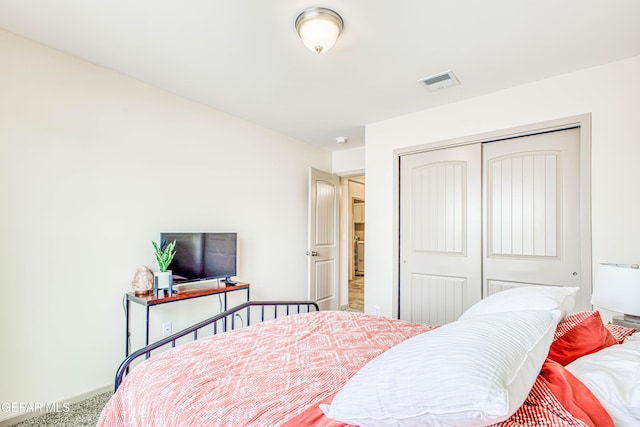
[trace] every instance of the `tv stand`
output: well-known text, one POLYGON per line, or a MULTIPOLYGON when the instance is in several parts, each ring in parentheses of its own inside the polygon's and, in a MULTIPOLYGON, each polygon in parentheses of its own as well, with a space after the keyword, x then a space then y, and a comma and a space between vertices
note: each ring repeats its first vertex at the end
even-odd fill
MULTIPOLYGON (((125 357, 129 357, 130 317, 130 301, 139 304, 145 307, 146 315, 145 346, 149 344, 149 326, 150 308, 158 305, 197 298, 211 295, 222 294, 222 303, 221 312, 226 311, 228 307, 227 304, 227 293, 232 292, 246 290, 246 301, 250 301, 250 284, 246 283, 237 283, 237 286, 227 287, 209 287, 205 285, 191 289, 168 296, 154 296, 152 293, 145 295, 138 296, 131 292, 126 293, 125 318, 125 357)), ((226 331, 226 322, 222 324, 223 331, 226 331)))
POLYGON ((236 281, 232 281, 230 277, 226 277, 221 281, 227 285, 236 285, 237 283, 236 281))

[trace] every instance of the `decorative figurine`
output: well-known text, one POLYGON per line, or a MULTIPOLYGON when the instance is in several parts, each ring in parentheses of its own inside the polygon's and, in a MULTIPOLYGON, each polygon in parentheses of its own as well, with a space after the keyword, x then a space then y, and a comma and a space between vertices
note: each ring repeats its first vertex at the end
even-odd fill
POLYGON ((154 275, 151 270, 144 266, 139 266, 136 270, 133 279, 132 283, 132 287, 136 295, 143 295, 148 294, 153 287, 154 279, 154 275))

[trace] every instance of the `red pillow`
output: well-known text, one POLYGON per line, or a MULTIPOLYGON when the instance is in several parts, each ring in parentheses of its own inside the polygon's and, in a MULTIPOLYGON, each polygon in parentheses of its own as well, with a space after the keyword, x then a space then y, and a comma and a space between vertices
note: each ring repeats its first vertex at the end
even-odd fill
POLYGON ((565 365, 584 355, 589 354, 618 343, 618 341, 604 325, 600 316, 599 312, 595 311, 572 314, 559 323, 554 336, 554 340, 550 348, 548 358, 561 364, 565 365))
POLYGON ((589 389, 565 368, 559 364, 551 360, 547 359, 544 363, 538 379, 542 380, 546 384, 553 394, 567 411, 576 418, 582 421, 587 425, 591 427, 613 427, 614 423, 606 410, 589 389))

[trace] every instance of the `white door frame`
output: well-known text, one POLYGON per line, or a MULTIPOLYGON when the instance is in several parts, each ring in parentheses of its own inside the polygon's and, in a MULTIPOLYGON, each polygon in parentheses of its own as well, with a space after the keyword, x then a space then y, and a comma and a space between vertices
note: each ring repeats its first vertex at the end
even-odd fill
POLYGON ((394 258, 393 265, 393 287, 392 316, 397 319, 399 315, 400 254, 400 166, 400 157, 410 154, 444 148, 483 142, 514 138, 540 132, 555 130, 575 126, 580 126, 580 194, 580 202, 581 220, 580 233, 582 238, 581 253, 581 270, 580 275, 584 280, 583 290, 588 292, 581 292, 581 305, 585 306, 589 305, 592 285, 591 232, 591 113, 569 117, 500 130, 409 147, 394 150, 394 180, 393 185, 395 198, 393 198, 394 226, 393 249, 394 258))

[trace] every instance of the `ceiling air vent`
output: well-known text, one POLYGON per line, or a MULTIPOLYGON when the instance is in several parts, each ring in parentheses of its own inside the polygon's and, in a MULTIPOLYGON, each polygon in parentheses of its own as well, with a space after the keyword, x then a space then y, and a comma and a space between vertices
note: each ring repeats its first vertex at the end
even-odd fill
POLYGON ((418 81, 421 83, 431 91, 435 91, 441 89, 459 84, 459 81, 452 71, 449 70, 444 72, 421 79, 418 81))

